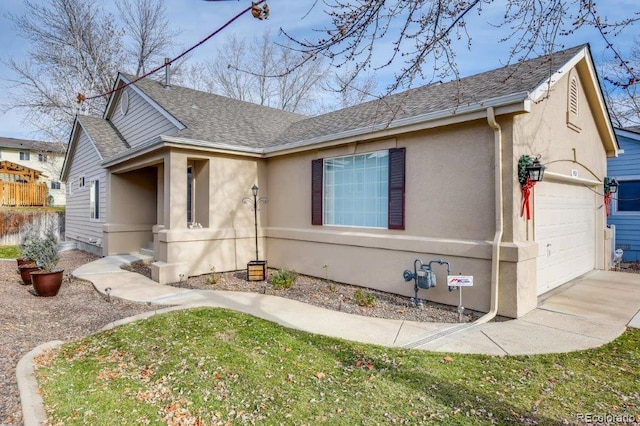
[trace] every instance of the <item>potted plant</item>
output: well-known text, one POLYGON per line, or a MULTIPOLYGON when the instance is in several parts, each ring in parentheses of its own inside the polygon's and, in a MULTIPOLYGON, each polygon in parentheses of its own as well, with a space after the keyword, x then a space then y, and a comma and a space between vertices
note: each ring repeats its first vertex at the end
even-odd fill
POLYGON ((31 273, 31 280, 36 294, 40 296, 49 297, 57 295, 62 283, 64 270, 60 269, 55 269, 59 260, 58 245, 58 239, 51 225, 42 237, 38 237, 34 242, 33 257, 40 269, 31 273))
POLYGON ((39 238, 38 232, 33 226, 29 226, 23 236, 20 246, 21 257, 17 259, 18 269, 24 284, 27 285, 31 284, 31 272, 39 269, 34 258, 36 250, 36 244, 39 238))

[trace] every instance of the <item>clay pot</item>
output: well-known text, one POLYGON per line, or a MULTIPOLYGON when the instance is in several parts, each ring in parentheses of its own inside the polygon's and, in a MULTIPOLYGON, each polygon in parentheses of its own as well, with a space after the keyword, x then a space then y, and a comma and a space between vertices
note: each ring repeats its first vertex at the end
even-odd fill
POLYGON ((63 279, 63 270, 49 272, 41 271, 32 272, 31 276, 31 280, 35 291, 38 296, 48 297, 56 296, 61 286, 63 279))
POLYGON ((34 263, 33 260, 24 258, 18 258, 16 259, 17 263, 18 268, 19 267, 23 265, 34 263))
POLYGON ((38 271, 39 269, 37 265, 33 263, 27 263, 29 264, 24 264, 18 267, 20 274, 22 280, 24 285, 28 285, 32 284, 31 277, 31 272, 38 271))

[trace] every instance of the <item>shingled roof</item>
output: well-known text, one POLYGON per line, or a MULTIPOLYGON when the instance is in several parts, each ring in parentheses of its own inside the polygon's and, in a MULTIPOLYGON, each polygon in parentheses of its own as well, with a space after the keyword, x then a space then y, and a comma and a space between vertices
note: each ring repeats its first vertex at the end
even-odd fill
POLYGON ((55 153, 64 154, 66 148, 63 144, 59 144, 54 142, 50 142, 31 140, 20 139, 4 137, 0 137, 0 148, 21 149, 51 153, 55 153))
POLYGON ((125 151, 131 148, 115 128, 110 121, 105 120, 100 117, 79 115, 78 114, 77 119, 91 137, 102 158, 107 158, 125 151))
MULTIPOLYGON (((454 114, 465 106, 482 106, 488 101, 510 96, 524 100, 588 45, 581 45, 572 48, 445 83, 432 84, 318 116, 310 117, 178 86, 165 87, 162 83, 147 78, 134 82, 135 86, 142 91, 186 127, 174 136, 190 139, 206 144, 220 144, 242 148, 259 149, 285 147, 293 144, 312 145, 314 141, 325 139, 350 131, 359 132, 391 125, 400 121, 435 113, 454 114)), ((121 153, 122 145, 114 145, 113 153, 121 153)), ((123 74, 125 80, 132 81, 133 77, 123 74)))
POLYGON ((155 101, 163 108, 187 127, 177 134, 181 137, 203 141, 255 148, 260 148, 268 146, 294 122, 307 118, 306 116, 195 90, 179 86, 164 87, 162 83, 149 79, 141 79, 134 84, 155 101))
POLYGON ((550 76, 564 65, 587 45, 581 45, 549 55, 540 57, 449 82, 424 86, 384 98, 333 112, 294 123, 276 139, 272 142, 273 146, 304 141, 320 137, 373 126, 378 124, 387 125, 394 121, 447 110, 453 112, 458 108, 509 95, 522 93, 523 100, 531 92, 546 81, 550 76))

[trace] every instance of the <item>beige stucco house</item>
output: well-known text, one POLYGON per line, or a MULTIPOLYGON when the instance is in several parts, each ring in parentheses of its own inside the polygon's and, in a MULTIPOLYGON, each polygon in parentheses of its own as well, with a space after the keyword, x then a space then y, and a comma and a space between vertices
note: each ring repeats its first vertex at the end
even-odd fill
MULTIPOLYGON (((474 286, 464 289, 464 306, 516 318, 536 307, 538 296, 582 274, 608 266, 608 240, 602 196, 607 157, 617 155, 617 145, 587 45, 447 83, 431 85, 320 116, 307 117, 145 79, 130 84, 131 76, 119 75, 103 118, 78 116, 71 135, 62 177, 69 183, 66 236, 103 256, 138 251, 142 247, 154 248, 153 279, 167 284, 188 276, 215 271, 241 270, 255 257, 253 212, 242 203, 257 183, 260 195, 270 198, 258 214, 259 252, 271 267, 287 267, 306 274, 412 296, 413 284, 404 282, 402 272, 413 267, 414 259, 450 261, 453 274, 474 275, 474 286), (531 221, 521 216, 522 193, 518 179, 518 162, 522 155, 539 156, 547 168, 545 179, 532 189, 531 221)), ((421 298, 456 305, 458 294, 447 290, 445 270, 436 269, 439 286, 419 292, 421 298)))

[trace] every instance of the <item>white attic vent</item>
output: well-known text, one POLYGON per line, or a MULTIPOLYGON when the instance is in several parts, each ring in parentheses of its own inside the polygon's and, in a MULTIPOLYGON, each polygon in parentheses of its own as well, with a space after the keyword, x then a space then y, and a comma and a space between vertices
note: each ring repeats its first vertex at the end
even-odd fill
POLYGON ((573 69, 569 76, 569 80, 567 90, 567 109, 566 116, 567 126, 573 130, 579 132, 581 129, 579 125, 579 87, 580 89, 578 77, 573 69))

